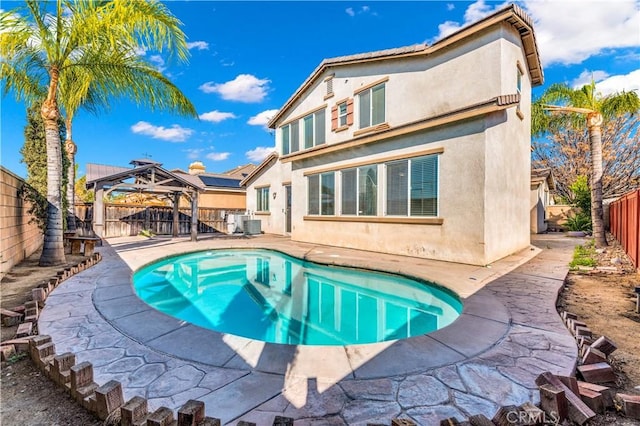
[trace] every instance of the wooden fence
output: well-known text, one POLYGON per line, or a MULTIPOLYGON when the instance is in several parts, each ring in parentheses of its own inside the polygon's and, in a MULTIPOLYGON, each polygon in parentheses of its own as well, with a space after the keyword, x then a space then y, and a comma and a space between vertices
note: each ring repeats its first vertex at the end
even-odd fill
POLYGON ((619 199, 611 203, 609 212, 610 222, 610 230, 612 234, 622 246, 631 259, 636 268, 640 268, 640 189, 623 196, 619 199))
MULTIPOLYGON (((148 206, 133 204, 105 204, 104 238, 123 236, 138 235, 141 230, 148 230, 157 235, 171 235, 173 231, 173 206, 148 206)), ((243 213, 232 210, 211 208, 198 208, 198 233, 209 233, 226 232, 226 224, 225 219, 227 214, 238 214, 243 213)), ((93 216, 93 203, 75 204, 75 211, 77 228, 87 230, 91 229, 91 224, 93 216)), ((191 230, 191 208, 179 208, 178 229, 178 234, 189 234, 191 230)))

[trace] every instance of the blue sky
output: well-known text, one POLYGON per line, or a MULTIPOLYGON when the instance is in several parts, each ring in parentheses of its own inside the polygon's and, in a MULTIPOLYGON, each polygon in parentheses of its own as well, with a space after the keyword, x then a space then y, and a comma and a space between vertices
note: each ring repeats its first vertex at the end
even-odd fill
MULTIPOLYGON (((125 166, 133 159, 148 156, 169 168, 187 168, 190 161, 201 160, 209 172, 221 172, 249 162, 258 163, 274 148, 274 136, 264 125, 324 58, 339 56, 434 41, 502 7, 507 3, 478 0, 474 2, 451 1, 371 2, 332 1, 324 2, 250 2, 170 1, 166 5, 184 24, 183 28, 189 40, 191 57, 188 65, 165 63, 165 57, 154 52, 139 53, 166 73, 194 103, 200 115, 200 121, 142 109, 122 99, 114 99, 110 110, 96 116, 80 110, 74 122, 73 138, 78 147, 76 160, 83 175, 87 162, 125 166)), ((551 84, 561 82, 576 86, 586 83, 593 76, 603 94, 624 90, 640 90, 640 1, 615 1, 526 0, 518 2, 533 18, 545 75, 545 85, 534 90, 534 97, 551 84)), ((23 142, 25 107, 8 95, 1 100, 1 165, 24 177, 27 171, 20 160, 19 150, 23 142)), ((8 10, 21 4, 3 0, 1 8, 8 10)))

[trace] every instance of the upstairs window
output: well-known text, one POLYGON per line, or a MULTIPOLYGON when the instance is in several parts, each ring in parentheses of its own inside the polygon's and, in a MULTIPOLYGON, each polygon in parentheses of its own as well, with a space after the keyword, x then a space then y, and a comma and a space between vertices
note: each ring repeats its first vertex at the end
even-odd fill
POLYGON ((341 130, 345 129, 353 124, 353 113, 354 109, 353 104, 353 99, 346 99, 346 100, 339 102, 332 107, 331 124, 331 131, 341 130))
POLYGON ((299 124, 297 120, 291 123, 282 127, 281 130, 282 154, 285 155, 299 151, 299 124))
POLYGON ((364 128, 374 126, 385 122, 385 84, 380 84, 364 91, 359 94, 359 125, 361 129, 364 128))
POLYGON ((256 190, 257 196, 256 211, 263 212, 269 212, 269 187, 264 187, 262 188, 257 188, 256 190))
POLYGON ((323 109, 311 114, 310 114, 303 118, 304 147, 305 149, 325 143, 325 110, 323 109))
POLYGON ((516 90, 518 95, 520 95, 520 99, 516 108, 516 113, 519 117, 520 119, 524 119, 524 115, 521 110, 522 92, 522 85, 523 71, 521 66, 519 62, 517 64, 517 69, 516 90))

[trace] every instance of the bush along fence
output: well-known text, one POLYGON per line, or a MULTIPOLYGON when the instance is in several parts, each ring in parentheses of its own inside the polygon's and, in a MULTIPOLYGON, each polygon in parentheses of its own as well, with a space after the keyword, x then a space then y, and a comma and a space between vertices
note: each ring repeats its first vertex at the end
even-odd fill
POLYGON ((623 196, 610 204, 609 212, 610 224, 610 231, 631 259, 636 269, 640 269, 640 189, 623 196))

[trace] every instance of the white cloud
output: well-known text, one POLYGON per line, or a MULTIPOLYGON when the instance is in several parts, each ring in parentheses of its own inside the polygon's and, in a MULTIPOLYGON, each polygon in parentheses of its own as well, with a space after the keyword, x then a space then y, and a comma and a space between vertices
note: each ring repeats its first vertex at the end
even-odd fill
POLYGON ((601 70, 590 71, 585 69, 578 77, 571 82, 571 86, 575 89, 581 88, 583 86, 591 83, 592 79, 597 82, 602 80, 608 77, 610 75, 606 72, 601 70))
POLYGON ((227 152, 218 153, 214 152, 212 152, 208 154, 204 157, 206 158, 213 161, 221 161, 225 160, 229 157, 231 153, 227 152))
POLYGON ((188 128, 184 128, 176 124, 175 124, 168 128, 161 126, 156 126, 144 121, 140 121, 131 127, 132 133, 150 136, 155 139, 165 140, 171 142, 183 142, 189 138, 193 132, 193 130, 188 128))
POLYGON ((147 51, 146 48, 138 46, 140 47, 134 47, 134 53, 139 56, 145 56, 147 51))
POLYGON ((272 109, 270 110, 266 110, 256 115, 251 117, 247 122, 247 124, 257 126, 266 126, 269 121, 278 113, 279 109, 272 109))
POLYGON ((345 9, 345 13, 352 17, 356 15, 369 14, 373 16, 377 16, 377 13, 372 11, 371 8, 367 5, 362 5, 359 10, 357 10, 352 7, 345 9))
POLYGON ((249 74, 240 74, 233 80, 223 83, 206 82, 198 88, 205 93, 218 93, 223 99, 228 100, 250 103, 260 102, 266 97, 269 87, 270 80, 266 79, 261 79, 249 74))
MULTIPOLYGON (((522 0, 520 4, 532 18, 534 22, 537 43, 543 66, 547 66, 557 63, 566 65, 577 64, 590 57, 613 49, 635 47, 639 47, 638 30, 640 26, 640 3, 635 0, 620 0, 613 3, 596 1, 589 2, 573 1, 556 1, 522 0)), ((463 22, 447 21, 438 26, 439 34, 429 42, 438 40, 506 6, 508 2, 486 4, 484 0, 478 0, 468 6, 464 15, 463 22)))
POLYGON ((206 113, 200 114, 199 117, 202 120, 215 123, 218 123, 227 119, 236 118, 235 114, 228 112, 222 112, 215 110, 206 113))
POLYGON ((275 146, 271 147, 256 147, 255 149, 247 151, 245 154, 250 161, 259 163, 263 161, 266 157, 276 150, 275 146))
POLYGON ((204 149, 198 148, 190 148, 192 149, 187 149, 183 151, 187 152, 187 158, 193 160, 195 160, 199 158, 204 149))
POLYGON ((448 11, 451 11, 455 9, 455 5, 452 3, 447 3, 447 5, 446 6, 448 11))
MULTIPOLYGON (((470 5, 469 5, 464 14, 464 21, 461 23, 454 21, 446 21, 438 26, 439 31, 437 36, 430 40, 430 44, 449 35, 457 31, 463 27, 475 22, 494 12, 504 7, 508 3, 497 4, 493 3, 490 5, 486 4, 484 0, 478 0, 470 5)), ((446 9, 451 10, 456 6, 452 4, 448 4, 446 9)))
POLYGON ((613 93, 624 91, 630 92, 631 91, 636 91, 640 96, 640 69, 631 72, 625 75, 618 75, 610 76, 600 81, 596 81, 596 89, 604 95, 614 94, 613 93))
POLYGON ((159 55, 153 55, 149 57, 149 61, 154 65, 155 65, 157 69, 161 72, 165 70, 166 68, 164 59, 159 55))
POLYGON ((568 65, 580 63, 590 57, 612 49, 630 47, 635 47, 639 46, 638 29, 640 25, 640 9, 638 1, 617 1, 613 3, 591 1, 587 3, 569 1, 551 2, 544 2, 532 0, 525 0, 525 7, 535 22, 536 38, 544 66, 556 63, 568 65))
POLYGON ((203 50, 208 50, 209 46, 208 42, 204 41, 196 41, 192 42, 187 42, 187 47, 190 51, 192 49, 203 50))

